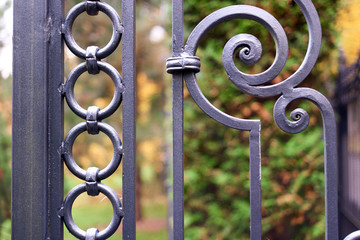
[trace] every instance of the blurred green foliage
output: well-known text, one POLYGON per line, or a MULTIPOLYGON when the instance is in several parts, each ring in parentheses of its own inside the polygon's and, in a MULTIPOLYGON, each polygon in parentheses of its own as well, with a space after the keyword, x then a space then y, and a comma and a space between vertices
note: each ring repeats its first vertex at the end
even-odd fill
MULTIPOLYGON (((257 99, 243 93, 231 84, 222 65, 221 58, 224 45, 232 37, 240 33, 254 34, 262 43, 263 55, 260 61, 249 68, 236 59, 236 64, 239 69, 250 74, 262 72, 272 64, 276 51, 275 45, 269 32, 259 24, 249 20, 232 20, 221 24, 210 31, 200 44, 196 54, 202 61, 201 71, 197 76, 200 88, 212 104, 221 110, 233 116, 248 119, 261 119, 262 123, 261 141, 262 151, 262 222, 264 239, 324 239, 324 192, 323 149, 321 116, 316 106, 308 102, 296 101, 290 106, 291 110, 298 106, 307 110, 310 116, 310 127, 300 134, 292 135, 282 133, 273 122, 272 114, 275 98, 267 99, 257 99)), ((248 133, 227 128, 206 116, 195 104, 187 92, 185 94, 185 217, 185 239, 249 239, 250 233, 249 168, 249 146, 248 133)), ((284 28, 288 38, 290 50, 288 62, 281 73, 271 84, 282 81, 287 78, 298 69, 306 52, 308 41, 307 25, 304 17, 298 6, 292 0, 259 0, 255 1, 245 0, 240 3, 254 5, 264 9, 277 18, 284 28)), ((335 46, 336 37, 334 27, 338 0, 313 0, 321 19, 323 38, 322 49, 316 66, 310 75, 301 85, 313 88, 322 92, 329 96, 332 92, 333 80, 337 72, 337 52, 335 46)), ((223 7, 239 3, 232 0, 215 1, 201 0, 185 0, 184 5, 185 32, 187 36, 201 20, 212 12, 223 7)))
POLYGON ((9 224, 7 221, 9 221, 11 216, 11 163, 10 165, 11 157, 11 139, 10 134, 6 132, 7 125, 8 123, 4 121, 3 116, 0 115, 0 127, 3 131, 0 131, 0 227, 1 229, 0 234, 0 238, 3 239, 2 237, 8 234, 11 231, 7 231, 9 224))
MULTIPOLYGON (((72 212, 75 222, 77 222, 80 228, 85 229, 93 227, 97 227, 100 231, 106 228, 110 221, 113 213, 112 205, 108 199, 102 197, 102 196, 93 198, 91 197, 80 195, 80 198, 75 201, 72 212)), ((165 222, 163 218, 166 211, 166 206, 164 203, 165 198, 147 200, 143 206, 144 217, 154 222, 158 221, 165 222)), ((138 227, 136 239, 141 240, 151 239, 162 240, 167 239, 166 225, 159 227, 155 224, 151 224, 156 227, 154 228, 147 227, 140 223, 138 227)), ((70 234, 68 230, 64 227, 64 240, 75 240, 76 238, 70 234)), ((115 234, 109 238, 111 240, 122 239, 121 227, 115 234)))
MULTIPOLYGON (((0 239, 10 239, 11 225, 11 156, 11 111, 11 77, 4 78, 0 71, 0 106, 1 110, 0 115, 0 239)), ((0 7, 0 19, 2 19, 3 15, 10 5, 10 1, 6 0, 0 7)), ((0 51, 3 46, 3 41, 4 40, 0 39, 0 51)), ((0 24, 0 32, 4 26, 0 24)))

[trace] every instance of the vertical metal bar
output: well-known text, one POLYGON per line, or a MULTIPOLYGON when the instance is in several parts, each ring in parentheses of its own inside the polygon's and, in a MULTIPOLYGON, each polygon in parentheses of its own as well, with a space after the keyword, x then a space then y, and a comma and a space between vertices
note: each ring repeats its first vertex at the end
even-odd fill
POLYGON ((184 181, 183 148, 183 82, 181 74, 174 74, 173 79, 173 218, 173 222, 174 240, 184 240, 184 181))
POLYGON ((62 227, 62 222, 57 213, 63 199, 63 166, 58 149, 63 138, 63 124, 62 97, 58 89, 59 85, 63 82, 63 55, 61 33, 61 25, 63 14, 63 0, 32 0, 26 1, 14 0, 14 27, 13 50, 14 54, 13 67, 13 129, 12 152, 12 240, 31 239, 62 239, 63 234, 62 227))
POLYGON ((63 202, 64 185, 64 165, 60 154, 59 149, 64 138, 63 133, 64 126, 63 99, 58 87, 64 82, 64 60, 63 41, 61 33, 61 26, 63 21, 64 11, 64 0, 48 0, 48 11, 46 36, 48 43, 48 57, 47 61, 48 81, 48 105, 47 110, 48 128, 47 126, 48 134, 48 198, 48 229, 47 236, 53 240, 59 239, 63 239, 63 224, 62 219, 58 216, 58 212, 63 202))
MULTIPOLYGON (((348 199, 349 194, 348 187, 348 177, 349 173, 348 169, 348 163, 349 159, 347 155, 348 143, 348 119, 347 106, 342 105, 337 108, 337 112, 340 117, 340 121, 338 123, 337 130, 337 134, 339 139, 338 143, 338 163, 339 189, 339 237, 343 238, 351 231, 346 231, 347 229, 352 227, 352 224, 349 224, 349 221, 345 221, 346 217, 344 214, 344 209, 350 206, 348 199)), ((342 73, 340 68, 340 74, 342 73)), ((357 229, 352 229, 353 231, 357 229)), ((340 79, 341 79, 341 75, 340 75, 340 79)))
MULTIPOLYGON (((172 108, 173 116, 173 219, 173 225, 174 240, 184 240, 184 180, 183 149, 183 77, 182 72, 173 74, 172 88, 173 92, 173 104, 172 108)), ((179 57, 183 49, 183 0, 173 0, 172 5, 172 17, 173 51, 173 57, 179 57)))
POLYGON ((124 26, 123 43, 123 61, 123 80, 126 89, 123 96, 123 140, 124 148, 123 171, 123 202, 125 215, 123 221, 123 240, 136 240, 136 211, 135 196, 136 182, 135 178, 136 174, 136 107, 136 84, 135 43, 136 41, 135 36, 136 30, 135 19, 135 0, 124 0, 122 3, 122 17, 124 26))
POLYGON ((337 135, 336 128, 335 115, 331 106, 328 102, 329 110, 323 112, 324 137, 325 143, 325 196, 325 205, 326 231, 325 235, 327 240, 334 240, 339 239, 338 222, 338 172, 337 163, 338 165, 337 156, 337 135))
POLYGON ((262 232, 261 217, 261 153, 260 148, 261 138, 260 140, 261 126, 259 122, 258 126, 250 131, 249 141, 250 143, 250 207, 250 215, 251 213, 250 222, 250 236, 251 240, 261 240, 262 232))

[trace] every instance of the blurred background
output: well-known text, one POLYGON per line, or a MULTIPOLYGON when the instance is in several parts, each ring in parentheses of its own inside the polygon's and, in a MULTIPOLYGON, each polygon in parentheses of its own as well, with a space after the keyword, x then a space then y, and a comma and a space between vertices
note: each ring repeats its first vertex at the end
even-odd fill
MULTIPOLYGON (((324 239, 325 220, 324 209, 324 189, 322 123, 320 112, 316 106, 306 101, 297 101, 291 105, 289 111, 297 107, 305 109, 310 114, 310 125, 304 132, 294 135, 283 133, 275 124, 272 115, 273 108, 276 98, 262 99, 255 98, 241 92, 229 81, 221 61, 223 47, 229 39, 239 33, 253 34, 262 42, 263 56, 257 64, 249 67, 238 61, 236 67, 250 74, 263 72, 272 64, 276 51, 273 39, 268 31, 258 23, 248 20, 233 20, 222 24, 211 31, 201 43, 197 52, 202 62, 201 72, 197 75, 200 87, 205 95, 214 106, 235 117, 247 119, 261 119, 262 125, 262 209, 263 239, 324 239)), ((171 77, 165 72, 165 61, 171 54, 171 2, 158 0, 137 0, 137 7, 137 124, 137 239, 170 239, 172 165, 171 158, 171 77)), ((248 133, 227 128, 211 119, 198 108, 185 89, 185 174, 185 238, 206 240, 249 239, 250 204, 249 199, 249 154, 248 133)), ((301 86, 311 87, 325 94, 338 110, 340 106, 337 101, 339 68, 348 69, 358 62, 360 47, 360 0, 313 0, 321 20, 323 35, 321 52, 315 68, 301 86)), ((271 82, 276 83, 287 78, 299 68, 306 52, 308 41, 307 25, 299 7, 291 0, 221 0, 184 0, 184 15, 185 39, 202 19, 217 9, 234 4, 247 4, 261 7, 277 18, 284 28, 288 38, 290 50, 287 63, 281 74, 271 82)), ((11 107, 12 1, 2 0, 0 4, 0 184, 0 239, 10 239, 11 107)), ((112 157, 112 142, 103 134, 95 136, 83 134, 75 141, 74 156, 79 165, 86 169, 90 166, 105 167, 112 157)), ((80 228, 86 229, 90 227, 105 228, 111 220, 112 208, 108 199, 100 197, 89 197, 83 194, 75 202, 73 210, 74 219, 80 228)), ((76 100, 85 108, 92 105, 104 107, 111 101, 114 89, 111 80, 105 73, 96 76, 83 74, 76 85, 75 92, 76 100)), ((90 45, 105 46, 111 37, 112 24, 104 13, 93 17, 83 14, 74 22, 73 33, 76 40, 83 49, 90 45)), ((65 77, 81 62, 65 46, 65 77)), ((122 189, 121 166, 118 172, 104 182, 121 195, 122 189)), ((65 133, 82 120, 70 111, 65 103, 65 133)), ((64 195, 80 182, 65 168, 64 195)), ((121 72, 121 46, 106 60, 121 72)), ((107 120, 121 135, 121 108, 107 120)), ((121 0, 103 0, 112 6, 121 13, 121 0)), ((65 13, 80 0, 65 0, 66 6, 65 13)), ((121 239, 121 227, 118 231, 111 239, 121 239)), ((64 227, 65 239, 74 239, 68 232, 64 227)), ((342 115, 337 115, 339 122, 342 115)))

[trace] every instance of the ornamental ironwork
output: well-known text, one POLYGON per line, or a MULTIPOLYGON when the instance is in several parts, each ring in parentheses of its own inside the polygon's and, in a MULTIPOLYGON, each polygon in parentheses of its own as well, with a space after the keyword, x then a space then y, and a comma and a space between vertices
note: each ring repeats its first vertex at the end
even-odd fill
MULTIPOLYGON (((28 1, 14 0, 13 144, 12 183, 12 239, 63 239, 63 222, 72 234, 79 239, 106 239, 112 235, 123 219, 123 239, 131 240, 136 239, 135 220, 135 95, 136 86, 135 75, 135 0, 122 0, 123 23, 114 9, 106 3, 95 0, 87 0, 74 6, 63 20, 64 0, 34 0, 28 1), (108 197, 113 207, 113 217, 108 227, 100 233, 97 228, 81 229, 74 222, 71 212, 75 199, 84 192, 93 197, 101 193, 108 197), (103 132, 109 137, 113 145, 113 158, 104 169, 93 167, 82 169, 76 162, 72 154, 73 144, 77 137, 84 132, 93 135, 103 132), (115 88, 114 95, 109 105, 103 109, 93 105, 84 110, 75 100, 74 87, 79 76, 84 73, 97 74, 102 71, 111 77, 115 88), (111 19, 113 30, 110 42, 103 48, 92 46, 82 49, 73 38, 72 27, 77 16, 85 12, 91 16, 96 15, 100 10, 111 19), (100 182, 115 172, 123 157, 127 158, 123 163, 123 208, 120 199, 112 189, 100 182), (63 84, 63 39, 73 54, 86 61, 76 66, 63 84), (64 98, 72 111, 85 121, 72 128, 63 139, 63 102, 64 98), (119 136, 111 126, 102 122, 118 109, 123 100, 123 144, 119 136), (73 174, 84 182, 72 189, 63 202, 63 161, 73 174), (122 77, 116 69, 102 60, 111 54, 119 45, 121 38, 123 42, 123 56, 122 77), (122 156, 125 148, 127 156, 122 156)), ((278 21, 271 14, 257 7, 245 5, 233 5, 213 12, 196 26, 184 45, 183 36, 183 0, 173 0, 173 46, 172 57, 167 60, 167 71, 173 75, 173 179, 173 221, 173 239, 184 240, 183 111, 183 79, 193 99, 207 115, 226 126, 250 133, 250 166, 251 240, 261 240, 261 168, 260 141, 261 127, 260 120, 239 119, 223 112, 210 103, 199 88, 196 75, 201 69, 201 59, 196 56, 199 41, 212 29, 226 21, 236 19, 248 19, 256 21, 266 28, 274 39, 277 52, 273 64, 264 72, 252 75, 241 72, 234 63, 233 54, 240 49, 239 59, 249 65, 256 64, 262 55, 262 45, 255 36, 245 33, 237 34, 226 43, 222 56, 224 68, 230 80, 239 90, 256 97, 279 97, 274 107, 274 118, 279 128, 288 133, 299 133, 307 128, 310 114, 299 108, 292 111, 288 120, 284 109, 296 99, 306 99, 315 103, 322 113, 324 129, 325 151, 325 180, 326 240, 338 240, 338 192, 335 118, 333 110, 328 100, 316 90, 297 86, 308 76, 314 66, 319 54, 321 42, 321 27, 318 15, 311 0, 294 0, 304 14, 308 26, 309 40, 307 51, 301 66, 291 76, 279 83, 271 84, 272 80, 279 75, 288 58, 288 41, 284 30, 278 21)), ((360 238, 360 232, 353 232, 345 240, 360 238)))
POLYGON ((67 135, 61 147, 61 153, 65 163, 69 170, 77 177, 85 181, 71 190, 67 195, 65 199, 60 213, 66 226, 71 234, 80 239, 106 239, 113 235, 118 228, 124 215, 122 205, 118 196, 112 189, 100 182, 113 174, 117 169, 120 164, 123 153, 122 143, 118 134, 111 126, 101 121, 110 116, 118 109, 122 101, 122 94, 124 90, 122 79, 118 71, 108 63, 101 61, 101 59, 108 57, 119 45, 124 29, 119 16, 115 10, 108 4, 97 0, 88 0, 74 6, 68 13, 62 26, 62 30, 65 42, 69 49, 78 57, 86 60, 73 69, 62 86, 61 91, 68 105, 73 112, 85 121, 72 128, 67 135), (80 229, 73 220, 71 210, 76 197, 85 192, 90 196, 97 196, 100 192, 109 198, 113 208, 113 216, 111 221, 107 228, 99 232, 97 228, 92 228, 85 230, 80 229), (98 134, 102 132, 110 138, 113 146, 113 156, 110 162, 103 170, 96 167, 91 167, 86 170, 81 168, 75 161, 73 157, 72 150, 74 142, 78 136, 85 132, 92 135, 98 134), (105 72, 112 80, 115 89, 113 97, 108 106, 102 109, 96 106, 91 106, 86 110, 79 105, 74 96, 74 87, 77 80, 83 73, 87 72, 90 74, 99 74, 101 71, 105 72), (86 50, 81 48, 74 39, 72 33, 72 27, 75 20, 81 13, 85 12, 91 16, 97 15, 99 11, 105 13, 110 19, 112 23, 113 29, 111 40, 103 49, 96 46, 89 46, 86 50))
POLYGON ((277 20, 269 13, 257 7, 245 5, 234 5, 217 10, 206 17, 193 29, 185 44, 183 42, 183 0, 173 0, 173 56, 167 60, 167 71, 173 75, 174 160, 174 239, 184 239, 183 210, 183 162, 183 149, 177 145, 182 144, 183 124, 183 87, 182 83, 183 78, 192 97, 199 107, 210 117, 226 126, 236 129, 250 132, 250 206, 251 210, 250 223, 250 239, 255 240, 260 240, 262 235, 261 226, 261 170, 260 141, 261 127, 260 120, 239 119, 223 112, 210 103, 203 94, 197 82, 196 73, 200 71, 200 59, 195 56, 198 45, 201 39, 212 29, 223 22, 235 19, 249 19, 257 22, 266 28, 272 36, 276 45, 276 56, 272 65, 264 72, 252 75, 241 72, 234 63, 234 55, 236 50, 240 49, 239 57, 242 62, 249 65, 257 63, 261 57, 262 51, 261 43, 255 36, 248 34, 239 34, 231 38, 224 47, 222 57, 224 68, 230 80, 239 90, 256 97, 270 97, 279 96, 274 108, 273 116, 279 128, 288 133, 299 133, 306 129, 309 123, 309 114, 303 109, 299 108, 292 111, 289 120, 285 113, 286 107, 296 99, 306 99, 315 103, 322 113, 323 120, 325 147, 325 182, 326 240, 333 240, 338 239, 337 157, 336 146, 336 125, 334 112, 330 103, 320 92, 309 88, 297 87, 308 75, 314 66, 319 55, 322 35, 320 21, 316 10, 311 0, 295 0, 305 17, 309 32, 309 42, 305 57, 300 67, 291 76, 279 83, 267 84, 278 76, 285 65, 288 57, 288 41, 284 29, 277 20))

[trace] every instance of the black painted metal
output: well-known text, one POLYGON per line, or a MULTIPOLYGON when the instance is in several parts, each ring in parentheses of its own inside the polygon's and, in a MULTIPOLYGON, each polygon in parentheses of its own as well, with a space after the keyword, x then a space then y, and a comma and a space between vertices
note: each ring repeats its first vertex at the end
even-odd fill
MULTIPOLYGON (((117 229, 123 216, 122 206, 120 200, 115 192, 109 187, 105 185, 100 183, 96 183, 98 191, 102 193, 107 196, 111 203, 113 207, 113 216, 109 226, 102 231, 98 232, 94 233, 96 239, 100 240, 109 238, 117 229)), ((87 186, 88 182, 81 184, 77 186, 69 192, 64 202, 64 221, 69 231, 76 237, 80 239, 86 239, 87 233, 91 228, 86 231, 83 230, 78 227, 77 226, 74 221, 71 212, 72 206, 75 200, 81 193, 85 192, 89 192, 87 186)))
MULTIPOLYGON (((104 72, 110 76, 114 84, 115 89, 113 98, 109 105, 103 109, 100 109, 97 117, 99 121, 110 116, 117 110, 121 103, 122 98, 122 94, 124 90, 124 86, 123 86, 121 77, 119 73, 116 69, 106 62, 96 61, 96 66, 97 64, 98 69, 104 72)), ((83 109, 76 101, 74 95, 74 87, 77 80, 79 76, 88 70, 87 63, 84 62, 76 67, 69 75, 68 78, 63 87, 63 92, 68 104, 72 111, 80 117, 86 119, 87 110, 83 109)))
POLYGON ((118 169, 123 153, 123 147, 120 138, 115 130, 107 124, 100 122, 114 113, 120 106, 124 89, 121 77, 118 71, 109 64, 101 61, 101 59, 107 57, 118 47, 124 30, 119 16, 115 10, 108 4, 95 0, 89 0, 76 5, 70 10, 65 19, 62 29, 65 42, 71 51, 80 58, 86 59, 86 62, 79 64, 69 75, 65 83, 61 86, 61 91, 65 98, 71 110, 86 121, 77 125, 70 130, 61 146, 61 151, 64 161, 71 172, 76 176, 86 182, 79 185, 69 192, 59 213, 70 233, 78 238, 87 240, 94 239, 102 240, 108 238, 113 235, 119 226, 121 221, 124 216, 121 202, 117 194, 110 188, 100 182, 110 176, 118 169), (108 227, 101 232, 94 228, 90 228, 85 231, 79 228, 74 221, 71 213, 74 200, 83 192, 87 192, 88 196, 97 196, 100 192, 107 196, 113 205, 113 217, 108 227), (85 170, 78 166, 73 157, 72 152, 73 145, 76 138, 85 131, 89 134, 96 135, 101 131, 107 135, 111 140, 113 145, 113 157, 109 164, 103 169, 99 169, 95 167, 91 167, 85 170), (105 47, 100 49, 96 46, 90 46, 85 50, 79 47, 72 35, 72 26, 77 16, 84 12, 90 15, 96 15, 100 10, 109 16, 113 24, 113 34, 111 39, 105 47), (96 106, 91 106, 86 110, 79 105, 74 97, 74 87, 76 82, 80 75, 86 71, 90 74, 98 74, 101 70, 110 76, 114 84, 115 89, 113 98, 109 105, 103 109, 96 106))
POLYGON ((108 15, 112 22, 113 26, 113 32, 112 37, 108 44, 104 48, 99 50, 96 55, 97 59, 102 59, 108 56, 116 49, 120 42, 123 31, 123 27, 119 16, 115 10, 107 4, 96 0, 90 1, 85 1, 74 6, 69 12, 66 17, 64 21, 63 29, 65 42, 71 51, 77 56, 84 59, 86 58, 86 50, 81 48, 76 42, 73 37, 72 32, 72 27, 75 20, 77 16, 86 11, 86 8, 89 2, 94 2, 96 5, 97 11, 101 11, 108 15))
POLYGON ((124 28, 124 33, 122 47, 123 67, 122 65, 124 83, 126 90, 123 95, 124 96, 123 105, 123 129, 124 149, 125 153, 123 163, 123 202, 125 214, 123 222, 123 240, 136 240, 136 220, 135 193, 136 183, 135 179, 136 167, 136 113, 135 109, 136 105, 136 84, 135 45, 136 41, 135 34, 136 31, 135 22, 136 17, 135 12, 136 8, 135 4, 136 0, 122 0, 122 13, 124 28))
MULTIPOLYGON (((62 239, 62 218, 72 234, 81 239, 106 239, 116 231, 124 215, 123 239, 136 240, 135 197, 135 138, 135 100, 136 80, 135 57, 135 0, 122 1, 123 25, 117 13, 108 4, 95 0, 88 0, 75 6, 63 20, 63 0, 32 0, 26 1, 14 0, 14 8, 13 141, 12 226, 12 239, 62 239), (101 192, 108 196, 114 208, 112 223, 103 231, 92 228, 85 231, 78 228, 72 219, 71 208, 76 197, 84 191, 93 196, 101 192), (114 146, 114 158, 103 171, 97 168, 81 169, 72 158, 72 146, 76 136, 86 131, 90 134, 98 134, 101 130, 109 136, 114 146), (115 86, 114 96, 109 106, 103 109, 93 106, 86 110, 80 107, 73 95, 73 88, 77 78, 86 71, 94 75, 104 70, 112 79, 115 86), (76 17, 83 12, 95 16, 99 10, 105 12, 113 22, 113 34, 111 40, 102 50, 94 45, 82 50, 71 35, 71 28, 76 17), (125 151, 123 167, 123 197, 124 213, 117 194, 100 182, 112 174, 120 164, 123 150, 125 151), (75 68, 63 85, 63 53, 62 32, 65 41, 73 53, 86 61, 75 68), (80 117, 86 120, 73 128, 63 142, 63 94, 71 109, 80 117), (61 156, 74 175, 86 181, 73 189, 66 198, 63 205, 63 167, 61 156), (113 128, 100 121, 114 113, 121 103, 123 96, 123 130, 124 146, 113 128), (123 34, 123 80, 115 68, 100 60, 113 52, 120 43, 123 34)), ((321 29, 319 19, 315 8, 310 0, 295 0, 303 12, 309 27, 309 45, 304 61, 297 71, 287 79, 277 84, 262 86, 275 78, 285 65, 288 54, 288 44, 285 32, 276 19, 262 9, 245 5, 236 5, 220 9, 208 16, 195 27, 184 46, 183 35, 183 0, 173 0, 173 54, 167 63, 167 71, 173 75, 173 208, 173 239, 184 240, 183 117, 183 78, 189 91, 195 101, 204 112, 217 121, 229 127, 249 132, 250 158, 251 240, 261 240, 261 167, 260 144, 261 125, 259 120, 240 119, 227 115, 215 107, 205 98, 198 85, 195 73, 200 72, 200 59, 195 56, 198 43, 210 29, 225 21, 238 18, 254 20, 266 27, 275 40, 277 52, 273 65, 263 73, 251 75, 240 72, 234 64, 233 55, 236 49, 245 46, 240 52, 240 60, 247 64, 254 64, 261 58, 262 48, 258 39, 248 34, 239 34, 230 39, 224 48, 223 57, 224 67, 230 79, 240 90, 257 97, 280 96, 274 107, 274 119, 281 129, 289 133, 297 133, 306 129, 310 116, 302 109, 296 109, 291 114, 292 122, 285 116, 285 110, 289 103, 297 99, 306 99, 315 103, 321 111, 323 118, 325 146, 326 208, 326 240, 338 239, 336 128, 333 109, 325 97, 313 89, 297 87, 311 71, 319 54, 321 39, 321 29)), ((356 231, 345 239, 355 239, 359 235, 356 231)))
POLYGON ((63 17, 63 1, 53 0, 32 0, 26 1, 14 0, 14 29, 13 48, 14 52, 13 69, 13 130, 12 153, 12 239, 16 240, 31 239, 62 239, 63 229, 61 220, 57 213, 63 200, 63 165, 58 149, 63 138, 63 116, 62 97, 58 89, 59 85, 63 82, 63 53, 61 31, 61 25, 63 17))
MULTIPOLYGON (((65 139, 64 143, 62 147, 62 152, 64 159, 64 161, 68 168, 74 175, 83 180, 86 180, 87 171, 81 168, 75 161, 73 157, 72 150, 75 139, 82 133, 89 129, 86 122, 82 122, 77 125, 70 130, 65 139)), ((97 180, 101 181, 113 174, 117 169, 121 161, 123 150, 122 144, 120 138, 112 127, 106 123, 98 122, 97 125, 98 130, 96 134, 100 131, 106 134, 110 139, 113 145, 113 157, 108 165, 104 169, 100 170, 97 176, 97 180)))
MULTIPOLYGON (((184 239, 184 178, 183 174, 184 170, 183 159, 183 86, 183 75, 182 71, 178 71, 173 74, 172 87, 173 97, 172 95, 173 128, 173 208, 173 240, 180 240, 184 239)), ((172 51, 175 58, 181 57, 184 42, 183 39, 183 4, 182 0, 178 1, 172 1, 173 12, 172 18, 173 44, 172 51)))
MULTIPOLYGON (((242 47, 239 57, 244 63, 253 65, 260 59, 262 51, 261 44, 257 38, 248 34, 239 34, 230 39, 225 46, 223 52, 223 64, 229 78, 235 86, 244 92, 257 97, 280 96, 274 107, 274 120, 283 131, 290 133, 298 133, 307 128, 309 120, 308 113, 302 109, 296 109, 291 114, 292 122, 286 117, 285 112, 287 105, 297 99, 307 99, 316 104, 322 113, 324 130, 325 150, 325 182, 326 240, 338 239, 337 165, 336 138, 336 127, 334 113, 329 101, 317 91, 307 88, 296 88, 306 77, 310 72, 315 64, 320 50, 321 40, 321 28, 319 18, 315 8, 310 0, 295 0, 303 13, 307 22, 309 30, 309 41, 307 53, 299 69, 287 79, 277 84, 262 86, 272 80, 280 73, 286 62, 288 55, 288 43, 286 35, 282 27, 276 19, 266 11, 256 7, 245 5, 234 5, 215 11, 200 22, 191 33, 184 47, 182 45, 182 0, 173 0, 173 57, 167 60, 167 71, 173 74, 173 95, 178 97, 182 100, 182 77, 184 78, 188 89, 195 102, 207 115, 226 126, 240 130, 250 131, 250 166, 251 240, 261 240, 261 196, 260 169, 261 165, 260 148, 260 121, 240 119, 230 116, 213 106, 205 97, 198 86, 195 73, 199 71, 200 61, 195 55, 198 44, 207 32, 223 22, 233 19, 251 19, 263 25, 273 37, 276 45, 277 52, 274 62, 271 67, 262 73, 250 75, 240 72, 235 65, 233 57, 236 49, 242 47)), ((183 170, 182 161, 182 148, 175 145, 183 143, 179 140, 182 133, 178 132, 174 139, 174 233, 175 239, 183 239, 183 224, 175 225, 183 220, 183 205, 179 203, 183 196, 183 189, 179 186, 175 188, 176 184, 181 184, 183 180, 179 172, 183 170), (176 236, 181 233, 181 237, 176 236)), ((175 99, 173 109, 174 113, 174 132, 182 129, 182 115, 178 115, 182 110, 182 102, 180 107, 176 107, 179 103, 175 99)))

